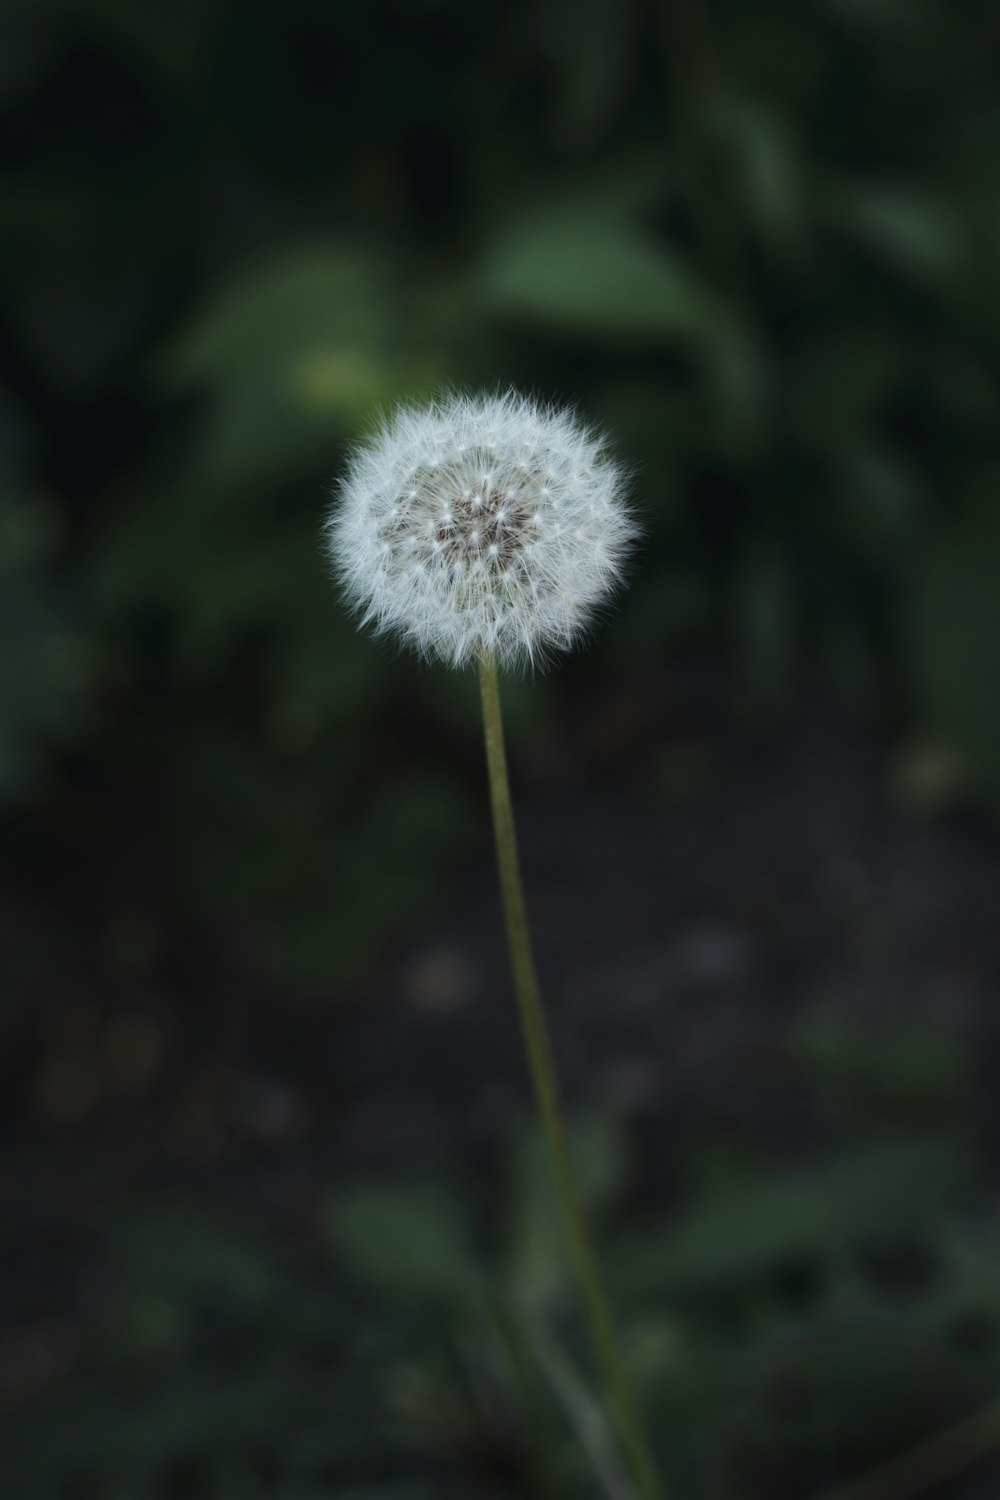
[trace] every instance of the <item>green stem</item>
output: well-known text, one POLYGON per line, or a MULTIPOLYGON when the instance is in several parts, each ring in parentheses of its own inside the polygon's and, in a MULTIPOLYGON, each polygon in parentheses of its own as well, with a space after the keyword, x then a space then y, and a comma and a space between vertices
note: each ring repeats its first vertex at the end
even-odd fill
POLYGON ((660 1500, 662 1490, 654 1460, 625 1371, 603 1282, 584 1216, 569 1149, 548 1030, 537 979, 521 878, 505 753, 497 671, 492 655, 484 653, 480 660, 480 681, 487 761, 501 891, 508 945, 524 1043, 549 1151, 557 1194, 583 1303, 620 1440, 644 1500, 660 1500))

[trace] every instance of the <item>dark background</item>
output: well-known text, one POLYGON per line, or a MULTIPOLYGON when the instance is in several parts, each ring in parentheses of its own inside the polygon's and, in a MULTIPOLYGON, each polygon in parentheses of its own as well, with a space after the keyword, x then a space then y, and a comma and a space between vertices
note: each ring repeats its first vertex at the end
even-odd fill
MULTIPOLYGON (((1000 1391, 999 1108, 1000 512, 1000 108, 995 7, 939 1, 522 0, 481 11, 453 0, 131 3, 121 0, 22 0, 0 15, 2 383, 0 394, 0 870, 2 1193, 0 1392, 6 1494, 50 1500, 380 1500, 625 1495, 587 1415, 594 1374, 566 1285, 519 1048, 496 901, 474 678, 427 668, 355 632, 325 574, 317 537, 331 482, 379 408, 453 387, 519 388, 572 404, 610 433, 647 531, 630 586, 588 645, 545 677, 504 684, 527 884, 583 1177, 635 1373, 674 1496, 689 1500, 805 1500, 977 1412, 1000 1391)), ((994 1415, 941 1451, 939 1496, 995 1496, 994 1415)), ((883 1477, 865 1500, 931 1493, 937 1469, 920 1457, 907 1478, 883 1477)))

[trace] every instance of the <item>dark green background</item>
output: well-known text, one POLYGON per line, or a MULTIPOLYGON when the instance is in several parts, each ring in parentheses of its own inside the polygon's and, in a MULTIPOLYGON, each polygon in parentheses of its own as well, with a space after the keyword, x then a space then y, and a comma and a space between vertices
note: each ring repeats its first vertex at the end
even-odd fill
POLYGON ((2 367, 0 398, 0 920, 9 1221, 0 1384, 17 1496, 314 1500, 611 1493, 566 1407, 567 1382, 592 1380, 583 1343, 564 1303, 513 1028, 491 876, 473 680, 418 664, 355 632, 324 572, 318 528, 346 448, 385 406, 452 388, 520 388, 580 407, 628 467, 645 534, 629 588, 584 649, 545 678, 506 685, 528 875, 588 1181, 655 1432, 676 1496, 803 1498, 976 1408, 1000 1381, 993 1148, 1000 680, 1000 111, 995 8, 935 1, 544 0, 479 9, 450 1, 135 4, 120 0, 21 0, 0 15, 2 367), (650 1076, 601 1068, 626 1054, 654 1059, 650 1076))

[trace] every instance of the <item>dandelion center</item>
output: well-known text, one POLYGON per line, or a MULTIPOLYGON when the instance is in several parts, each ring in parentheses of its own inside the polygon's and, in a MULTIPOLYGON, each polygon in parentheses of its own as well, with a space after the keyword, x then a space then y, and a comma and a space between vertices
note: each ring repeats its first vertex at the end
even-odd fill
POLYGON ((491 455, 471 452, 461 464, 418 469, 397 501, 394 517, 384 529, 384 539, 393 547, 425 554, 425 562, 462 572, 483 570, 496 578, 509 572, 538 532, 538 495, 528 476, 518 476, 514 481, 500 480, 488 470, 491 455))
POLYGON ((450 521, 438 516, 435 529, 435 537, 449 563, 468 565, 481 560, 497 572, 505 571, 523 550, 532 529, 530 510, 495 487, 468 497, 461 495, 455 497, 450 512, 450 521))

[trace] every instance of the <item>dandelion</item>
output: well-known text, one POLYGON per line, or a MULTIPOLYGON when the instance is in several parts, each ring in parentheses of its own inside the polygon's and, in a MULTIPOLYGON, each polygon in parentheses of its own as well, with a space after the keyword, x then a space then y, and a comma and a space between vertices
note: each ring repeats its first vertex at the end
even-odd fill
POLYGON ((452 397, 424 410, 401 409, 354 456, 325 528, 327 548, 347 599, 366 625, 398 635, 422 653, 457 666, 478 663, 497 860, 508 945, 525 1048, 552 1165, 555 1187, 581 1294, 620 1440, 645 1500, 657 1500, 660 1490, 656 1469, 624 1367, 602 1278, 583 1213, 566 1134, 558 1084, 537 977, 521 878, 504 745, 497 668, 543 664, 553 652, 572 646, 617 585, 637 528, 625 503, 622 470, 608 458, 603 442, 572 415, 509 393, 500 397, 452 397))
POLYGON ((345 593, 365 624, 396 633, 422 653, 459 667, 489 652, 501 667, 544 663, 554 651, 570 647, 617 585, 636 529, 623 498, 623 471, 607 457, 604 445, 569 412, 548 409, 513 393, 496 397, 455 397, 423 410, 403 409, 384 425, 373 442, 357 450, 326 528, 327 545, 345 593))

